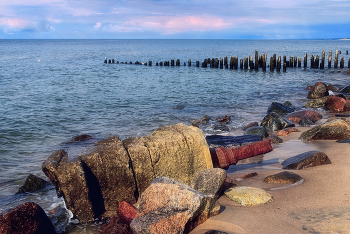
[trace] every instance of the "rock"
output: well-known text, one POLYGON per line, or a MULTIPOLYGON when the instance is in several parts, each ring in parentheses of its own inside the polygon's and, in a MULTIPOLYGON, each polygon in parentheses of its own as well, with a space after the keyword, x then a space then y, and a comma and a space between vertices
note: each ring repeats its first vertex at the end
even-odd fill
POLYGON ((258 135, 263 139, 269 136, 269 135, 266 130, 263 126, 258 126, 256 127, 252 127, 247 129, 244 133, 244 135, 258 135))
POLYGON ((325 96, 327 97, 318 98, 310 101, 305 104, 305 107, 315 108, 319 108, 324 106, 329 97, 330 96, 325 96))
POLYGON ((300 132, 297 128, 293 127, 291 127, 283 129, 276 133, 276 136, 286 136, 293 132, 300 132))
POLYGON ((292 106, 292 103, 288 101, 287 100, 284 104, 284 105, 289 107, 292 106))
POLYGON ((264 181, 264 182, 268 183, 279 184, 293 184, 303 179, 302 177, 292 172, 284 171, 286 172, 281 172, 277 174, 271 175, 265 178, 264 181))
POLYGON ((291 169, 298 170, 321 165, 326 164, 331 164, 331 162, 327 155, 325 153, 316 151, 309 151, 290 158, 289 158, 282 163, 283 169, 291 169))
POLYGON ((139 206, 138 204, 136 218, 131 223, 131 228, 134 233, 187 233, 194 228, 193 223, 194 221, 198 225, 203 222, 212 215, 211 211, 216 208, 217 203, 213 196, 202 193, 181 182, 165 177, 157 177, 144 192, 141 196, 139 206))
POLYGON ((20 187, 16 194, 19 194, 28 192, 30 193, 38 191, 44 188, 51 183, 42 179, 32 174, 30 174, 26 179, 26 180, 23 186, 20 187))
POLYGON ((215 199, 218 199, 218 197, 221 191, 223 185, 226 180, 227 176, 227 174, 225 170, 218 168, 212 168, 214 169, 209 169, 201 170, 196 173, 194 178, 191 183, 191 187, 198 191, 199 191, 205 194, 214 196, 215 199))
POLYGON ((314 86, 309 86, 305 89, 308 90, 312 90, 314 86))
POLYGON ((230 131, 228 127, 224 124, 220 124, 212 126, 212 130, 215 131, 219 131, 226 132, 230 131))
POLYGON ((348 114, 335 114, 335 117, 350 117, 350 115, 348 114))
POLYGON ((218 121, 219 123, 224 124, 229 123, 231 119, 230 116, 225 115, 222 119, 218 121))
POLYGON ((335 96, 330 96, 328 100, 327 100, 325 104, 325 108, 331 111, 332 112, 343 112, 346 102, 347 101, 343 98, 335 96))
POLYGON ((84 135, 77 136, 71 139, 70 142, 76 142, 85 141, 91 139, 91 136, 86 134, 82 134, 84 135))
POLYGON ((259 188, 247 187, 237 187, 229 189, 225 193, 225 195, 230 199, 237 202, 243 206, 251 206, 265 204, 271 203, 274 199, 271 195, 264 190, 259 188))
POLYGON ((343 111, 345 112, 346 111, 350 111, 350 100, 346 100, 346 101, 343 111))
POLYGON ((310 119, 314 122, 316 122, 321 119, 322 119, 322 115, 317 112, 318 111, 310 110, 307 109, 305 110, 296 111, 285 116, 288 119, 294 123, 299 123, 301 119, 305 118, 309 118, 310 119))
POLYGON ((321 125, 316 126, 302 133, 300 137, 303 140, 309 141, 314 140, 337 140, 350 137, 350 123, 347 121, 339 119, 336 119, 329 122, 327 122, 321 125))
POLYGON ((350 138, 345 138, 343 139, 335 141, 338 143, 350 143, 350 138))
POLYGON ((251 157, 269 152, 273 150, 270 139, 266 139, 266 140, 256 142, 246 145, 238 147, 229 147, 225 148, 223 147, 215 148, 211 148, 210 151, 214 167, 224 168, 228 168, 231 164, 235 164, 240 160, 251 157))
POLYGON ((32 202, 28 202, 18 206, 4 214, 0 215, 0 233, 5 234, 54 234, 56 233, 53 225, 43 209, 38 205, 32 202))
POLYGON ((101 234, 132 234, 132 232, 128 224, 124 223, 118 216, 114 216, 109 222, 107 226, 101 231, 101 234))
POLYGON ((229 177, 226 177, 226 179, 223 185, 222 192, 221 190, 220 196, 223 195, 223 192, 230 188, 234 187, 235 186, 237 185, 233 183, 235 182, 229 177))
POLYGON ((101 140, 97 142, 95 142, 96 147, 97 146, 99 145, 103 145, 118 144, 116 143, 120 141, 120 140, 118 136, 113 136, 111 137, 110 137, 106 139, 101 140))
POLYGON ((247 125, 242 128, 244 131, 248 129, 248 128, 255 127, 259 126, 259 123, 258 122, 254 122, 252 123, 251 123, 247 125))
POLYGON ((129 225, 136 216, 137 211, 135 207, 124 201, 120 202, 119 201, 117 213, 119 218, 125 223, 129 225))
POLYGON ((261 124, 261 126, 265 127, 266 130, 271 131, 276 131, 289 127, 295 127, 295 124, 288 119, 277 114, 277 113, 272 112, 265 116, 261 124))
POLYGON ((208 123, 209 123, 210 117, 206 115, 205 115, 199 119, 191 121, 191 124, 196 125, 204 125, 208 123))
POLYGON ((301 126, 306 127, 311 125, 315 125, 315 124, 311 119, 307 117, 304 117, 300 119, 299 124, 301 126))
POLYGON ((339 92, 339 89, 335 87, 331 84, 328 84, 327 87, 327 89, 333 92, 339 92))
POLYGON ((228 233, 220 231, 214 230, 210 230, 208 231, 207 231, 203 234, 228 234, 228 233))
POLYGON ((258 173, 256 172, 252 172, 254 173, 249 173, 241 177, 242 179, 246 179, 254 177, 258 175, 258 173))
POLYGON ((284 140, 279 137, 275 135, 272 135, 267 138, 271 140, 271 143, 275 144, 278 143, 282 143, 283 141, 284 140))
POLYGON ((255 142, 261 140, 261 137, 257 135, 252 135, 234 136, 230 136, 224 135, 226 136, 220 135, 208 135, 207 137, 206 135, 206 140, 210 148, 215 148, 219 146, 242 146, 243 144, 255 142))
POLYGON ((327 86, 326 84, 322 82, 318 82, 318 84, 317 82, 311 91, 310 89, 310 93, 309 91, 307 98, 310 99, 315 99, 320 98, 325 96, 327 92, 328 91, 327 86))
POLYGON ((340 93, 347 94, 349 94, 350 92, 350 86, 346 86, 346 87, 340 90, 340 93))
POLYGON ((282 116, 288 113, 290 113, 295 112, 293 111, 295 110, 290 107, 283 104, 277 102, 273 102, 268 109, 267 113, 271 113, 274 112, 282 116))

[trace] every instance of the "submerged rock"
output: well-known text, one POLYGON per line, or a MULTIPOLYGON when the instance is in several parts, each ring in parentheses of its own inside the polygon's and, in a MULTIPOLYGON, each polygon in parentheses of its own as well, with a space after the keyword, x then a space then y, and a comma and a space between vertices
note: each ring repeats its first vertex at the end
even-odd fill
POLYGON ((243 206, 251 206, 265 204, 271 203, 274 199, 271 195, 264 190, 259 188, 249 187, 234 187, 236 188, 227 189, 229 190, 225 191, 225 195, 230 199, 237 202, 243 206))
POLYGON ((350 137, 350 123, 347 121, 339 119, 336 119, 329 122, 327 122, 321 125, 316 126, 302 133, 300 137, 303 140, 309 141, 314 140, 337 140, 350 137))
POLYGON ((327 86, 326 84, 322 82, 317 82, 319 83, 316 83, 314 87, 312 89, 308 94, 308 99, 315 99, 320 98, 326 96, 326 94, 328 90, 327 86))
POLYGON ((283 141, 284 140, 279 137, 275 135, 272 135, 267 139, 271 139, 271 143, 275 144, 278 143, 282 143, 283 141))
POLYGON ((261 139, 267 138, 269 135, 265 128, 262 126, 256 126, 258 127, 254 127, 248 128, 249 129, 245 130, 244 135, 258 135, 262 138, 261 139))
POLYGON ((293 122, 286 118, 281 116, 276 113, 273 112, 264 117, 264 118, 261 124, 261 126, 265 127, 268 131, 276 131, 281 130, 288 127, 295 127, 295 125, 293 122))
POLYGON ((298 170, 321 165, 327 164, 331 164, 331 162, 327 155, 325 153, 316 151, 309 151, 290 158, 289 158, 282 163, 283 169, 291 169, 298 170))
POLYGON ((194 125, 204 125, 208 123, 209 123, 210 117, 206 115, 205 115, 199 119, 191 121, 191 124, 194 125))
POLYGON ((0 233, 3 234, 56 234, 54 227, 50 220, 47 216, 44 210, 38 205, 32 202, 28 202, 18 206, 4 214, 0 215, 0 233))
POLYGON ((35 192, 40 190, 44 188, 51 183, 49 182, 44 180, 32 174, 30 174, 26 179, 26 180, 23 186, 20 187, 16 194, 19 194, 29 192, 35 192))
POLYGON ((77 136, 71 139, 70 142, 76 142, 85 141, 91 139, 91 136, 86 134, 82 134, 84 135, 77 136))
POLYGON ((268 183, 279 184, 293 184, 303 179, 302 177, 292 172, 284 171, 286 172, 280 172, 280 173, 268 176, 264 179, 264 182, 268 183))
POLYGON ((275 112, 276 113, 282 116, 288 113, 290 113, 294 112, 294 108, 293 110, 292 108, 288 106, 277 102, 273 102, 268 109, 267 113, 275 112))

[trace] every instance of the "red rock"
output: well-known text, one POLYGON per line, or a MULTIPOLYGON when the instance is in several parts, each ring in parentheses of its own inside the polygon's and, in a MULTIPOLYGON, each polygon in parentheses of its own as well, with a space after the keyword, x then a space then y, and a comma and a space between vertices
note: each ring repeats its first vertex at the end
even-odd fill
POLYGON ((221 123, 226 123, 230 122, 230 116, 225 115, 221 120, 218 121, 221 123))
POLYGON ((131 222, 136 216, 137 211, 135 207, 124 201, 120 202, 119 202, 118 206, 118 210, 117 212, 120 219, 125 223, 129 225, 130 225, 131 222))
POLYGON ((302 118, 306 117, 310 119, 314 122, 318 121, 318 120, 322 119, 322 115, 317 112, 313 110, 300 110, 302 111, 297 111, 289 114, 285 116, 288 119, 294 123, 299 123, 302 118))
POLYGON ((265 140, 256 142, 246 145, 234 148, 235 147, 229 147, 227 148, 221 147, 213 149, 210 149, 211 154, 214 166, 215 167, 226 168, 232 164, 235 164, 240 160, 251 157, 255 156, 272 151, 273 149, 271 145, 271 139, 267 139, 265 140))
POLYGON ((286 128, 282 130, 281 130, 275 134, 278 136, 286 136, 293 132, 300 132, 297 128, 291 127, 290 128, 286 128))
POLYGON ((0 216, 0 233, 3 234, 52 234, 56 233, 52 224, 50 220, 47 216, 44 210, 38 205, 32 202, 28 202, 18 206, 6 213, 0 216))
POLYGON ((326 109, 330 110, 332 112, 343 112, 345 107, 346 101, 344 98, 335 96, 332 96, 326 101, 325 105, 326 109))
POLYGON ((132 234, 132 232, 128 224, 124 223, 118 216, 114 216, 110 221, 106 227, 101 231, 101 234, 132 234))

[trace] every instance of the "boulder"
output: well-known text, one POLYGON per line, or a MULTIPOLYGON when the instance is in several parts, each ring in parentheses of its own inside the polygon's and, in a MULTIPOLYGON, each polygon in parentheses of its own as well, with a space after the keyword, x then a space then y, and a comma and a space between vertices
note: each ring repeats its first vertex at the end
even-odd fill
POLYGON ((280 172, 280 173, 268 176, 264 179, 264 182, 268 183, 279 184, 293 184, 303 179, 302 177, 292 172, 284 171, 285 172, 280 172))
POLYGON ((245 130, 244 135, 258 135, 262 138, 261 139, 267 138, 269 135, 265 128, 262 126, 256 126, 258 127, 254 127, 248 128, 249 129, 245 130))
POLYGON ((229 123, 231 119, 230 116, 225 115, 224 117, 217 121, 220 123, 224 124, 229 123))
POLYGON ((312 125, 315 125, 315 122, 311 119, 307 117, 304 117, 300 119, 299 124, 300 126, 305 127, 312 125))
POLYGON ((321 165, 327 164, 331 164, 331 162, 327 155, 325 153, 316 151, 309 151, 290 158, 289 158, 282 163, 283 169, 291 169, 298 170, 321 165))
POLYGON ((340 92, 338 91, 340 90, 331 84, 328 84, 327 87, 328 91, 336 92, 340 92))
POLYGON ((225 170, 218 168, 212 168, 214 169, 209 169, 201 170, 196 173, 194 178, 191 183, 191 187, 205 194, 214 196, 215 199, 217 199, 221 191, 222 187, 226 180, 227 176, 227 174, 225 170))
POLYGON ((275 144, 278 143, 282 143, 283 141, 284 140, 279 137, 275 135, 272 135, 267 138, 271 140, 271 143, 275 144))
POLYGON ((11 210, 1 215, 0 216, 0 233, 5 234, 56 234, 54 227, 50 220, 47 216, 44 210, 38 205, 32 202, 28 202, 14 208, 11 210))
POLYGON ((82 134, 84 135, 77 136, 71 139, 70 142, 76 142, 85 141, 91 139, 91 136, 86 134, 82 134))
POLYGON ((49 182, 44 180, 32 174, 30 174, 26 179, 24 185, 20 187, 16 194, 19 194, 28 192, 30 193, 38 191, 44 188, 51 183, 49 182))
POLYGON ((329 122, 327 122, 321 125, 316 126, 302 133, 300 137, 303 140, 309 141, 314 140, 337 140, 350 137, 350 123, 347 121, 340 119, 336 119, 329 122))
POLYGON ((329 96, 325 96, 325 97, 315 99, 310 101, 305 104, 305 107, 316 108, 324 107, 327 100, 328 100, 329 96))
POLYGON ((267 111, 267 113, 275 112, 276 113, 282 116, 288 113, 290 113, 295 112, 293 111, 295 110, 290 107, 283 104, 277 102, 273 102, 269 107, 267 111))
POLYGON ((305 118, 309 118, 310 119, 314 122, 316 122, 321 119, 322 119, 322 115, 317 112, 317 111, 307 109, 305 110, 296 111, 285 116, 288 119, 294 123, 299 123, 301 119, 305 118))
POLYGON ((347 94, 349 94, 350 92, 350 86, 346 86, 346 87, 340 90, 340 93, 347 94))
POLYGON ((249 187, 234 187, 236 188, 227 189, 229 190, 225 191, 225 195, 230 199, 236 202, 237 202, 243 206, 251 206, 265 204, 271 203, 274 199, 271 195, 264 190, 259 188, 249 187))
POLYGON ((106 227, 103 228, 101 232, 101 234, 132 234, 132 232, 128 224, 124 223, 118 216, 114 216, 109 222, 106 227))
POLYGON ((137 211, 135 207, 124 201, 120 202, 119 201, 117 213, 119 218, 125 223, 129 225, 136 216, 137 211))
POLYGON ((215 148, 211 148, 210 151, 214 167, 219 168, 228 168, 231 164, 235 164, 240 160, 269 152, 273 150, 270 139, 266 139, 266 140, 256 142, 246 145, 238 147, 229 147, 225 148, 223 147, 215 148))
POLYGON ((288 119, 277 114, 277 113, 272 112, 265 116, 261 124, 261 126, 265 127, 266 130, 271 131, 276 131, 289 127, 295 127, 295 124, 291 121, 288 119))
POLYGON ((248 129, 248 128, 255 127, 259 126, 259 123, 258 122, 254 122, 252 123, 251 123, 247 125, 242 128, 244 131, 248 129))
POLYGON ((291 127, 283 129, 276 133, 276 136, 286 136, 293 132, 300 132, 297 128, 293 127, 291 127))
POLYGON ((309 92, 307 98, 310 99, 315 99, 320 98, 326 96, 327 90, 328 92, 327 86, 326 84, 322 82, 317 82, 314 87, 309 92))
POLYGON ((130 224, 133 233, 187 233, 194 228, 193 223, 194 221, 198 225, 213 215, 212 211, 215 210, 217 215, 216 202, 213 195, 208 195, 198 191, 183 183, 166 177, 157 177, 144 192, 141 196, 137 211, 136 217, 130 224))
POLYGON ((192 126, 193 125, 198 125, 196 126, 200 125, 204 125, 208 123, 209 123, 210 117, 206 115, 205 115, 199 119, 191 121, 192 126))
POLYGON ((324 107, 332 112, 343 112, 345 107, 346 101, 344 98, 335 96, 330 96, 326 102, 324 107))

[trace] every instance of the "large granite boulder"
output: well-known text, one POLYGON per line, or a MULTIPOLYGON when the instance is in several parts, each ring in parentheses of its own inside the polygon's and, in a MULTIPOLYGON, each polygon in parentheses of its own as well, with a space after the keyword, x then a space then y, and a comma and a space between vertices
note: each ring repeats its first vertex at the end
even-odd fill
POLYGON ((91 221, 108 211, 117 210, 118 202, 125 201, 133 205, 156 176, 168 176, 189 185, 194 177, 195 173, 200 170, 213 168, 210 152, 206 141, 203 132, 198 128, 181 124, 171 126, 159 128, 149 136, 138 138, 132 138, 122 141, 117 137, 113 137, 97 142, 91 152, 76 158, 69 158, 67 152, 60 150, 55 152, 43 163, 42 168, 44 172, 55 186, 58 197, 63 196, 68 209, 72 211, 80 221, 91 221))
POLYGON ((288 119, 277 114, 277 113, 272 112, 265 116, 261 124, 261 126, 265 127, 268 131, 276 131, 281 130, 288 127, 295 127, 295 124, 291 121, 288 119))
POLYGON ((170 233, 187 233, 195 227, 191 223, 201 224, 197 221, 200 216, 200 221, 205 221, 203 215, 206 216, 206 219, 213 215, 211 211, 215 208, 216 202, 213 195, 208 195, 198 191, 187 185, 176 180, 165 177, 157 177, 144 192, 141 196, 139 206, 138 204, 136 217, 130 224, 133 233, 170 233))
POLYGON ((0 233, 3 234, 56 234, 54 227, 50 220, 47 216, 44 210, 38 205, 32 202, 28 202, 18 206, 4 214, 0 215, 0 233))
POLYGON ((327 122, 321 125, 316 126, 306 131, 301 134, 300 138, 307 141, 316 140, 338 140, 350 137, 350 123, 347 121, 340 119, 336 119, 329 122, 327 122))
POLYGON ((273 102, 269 107, 267 111, 267 113, 275 112, 276 113, 282 116, 284 116, 286 114, 294 112, 294 108, 293 110, 292 108, 288 106, 277 102, 273 102))
POLYGON ((320 98, 326 96, 328 89, 326 84, 322 82, 317 82, 319 83, 316 83, 312 90, 309 91, 308 95, 308 99, 315 99, 320 98))
POLYGON ((322 115, 317 112, 317 111, 306 109, 307 110, 302 110, 291 113, 285 116, 288 119, 294 123, 300 123, 300 121, 304 118, 308 118, 314 122, 314 123, 321 119, 322 119, 322 115))
POLYGON ((343 112, 346 102, 345 98, 336 96, 330 96, 326 102, 324 107, 332 112, 343 112))
POLYGON ((316 151, 309 151, 287 159, 282 163, 283 169, 291 169, 298 170, 306 168, 313 167, 326 164, 331 164, 331 162, 327 155, 325 153, 316 151))

